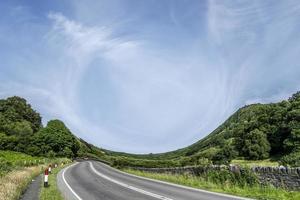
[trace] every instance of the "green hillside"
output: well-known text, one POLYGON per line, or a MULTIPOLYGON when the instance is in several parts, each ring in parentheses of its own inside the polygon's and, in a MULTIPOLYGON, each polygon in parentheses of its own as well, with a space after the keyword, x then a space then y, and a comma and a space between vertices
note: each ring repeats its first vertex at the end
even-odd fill
POLYGON ((300 91, 288 99, 278 103, 264 104, 257 104, 249 105, 239 109, 222 124, 210 134, 201 140, 185 148, 170 152, 158 154, 137 155, 118 152, 106 151, 107 154, 114 156, 121 156, 121 160, 132 159, 137 163, 142 161, 151 162, 164 160, 165 162, 170 161, 170 164, 181 165, 192 165, 212 162, 219 164, 225 164, 236 158, 248 160, 256 160, 269 159, 279 161, 283 164, 288 164, 292 166, 300 166, 300 101, 300 91))
MULTIPOLYGON (((31 105, 24 99, 20 97, 15 96, 9 98, 0 100, 0 150, 12 151, 25 153, 29 155, 43 157, 66 157, 71 158, 78 157, 91 156, 98 157, 103 154, 101 150, 89 144, 73 135, 63 122, 57 119, 49 121, 45 127, 41 124, 42 119, 39 113, 32 109, 31 105)), ((4 154, 0 154, 0 158, 2 158, 4 154)))
POLYGON ((278 161, 285 165, 296 166, 300 166, 300 91, 288 99, 278 103, 264 104, 255 104, 246 106, 238 110, 215 130, 206 137, 187 147, 174 151, 165 153, 140 155, 111 151, 99 148, 73 135, 61 120, 50 120, 44 128, 41 122, 40 114, 33 110, 24 98, 16 97, 11 97, 6 99, 0 100, 0 150, 6 150, 22 152, 33 156, 48 157, 87 157, 105 160, 111 163, 115 166, 164 167, 206 164, 228 164, 234 159, 241 163, 247 163, 242 160, 270 160, 267 162, 278 161))

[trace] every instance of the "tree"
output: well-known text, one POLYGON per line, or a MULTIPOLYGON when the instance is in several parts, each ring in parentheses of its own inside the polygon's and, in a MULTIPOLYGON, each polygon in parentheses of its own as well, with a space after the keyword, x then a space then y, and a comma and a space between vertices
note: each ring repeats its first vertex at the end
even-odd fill
POLYGON ((52 151, 59 156, 64 157, 71 157, 76 156, 78 151, 80 147, 79 143, 77 139, 70 131, 61 120, 52 120, 50 121, 49 121, 46 127, 41 129, 39 132, 34 135, 31 146, 36 146, 40 148, 41 150, 41 154, 46 155, 47 155, 49 151, 52 151))
POLYGON ((50 158, 54 158, 56 155, 56 153, 52 150, 51 150, 45 155, 50 158))
POLYGON ((287 100, 292 101, 300 100, 300 91, 299 91, 297 92, 296 93, 291 96, 293 97, 291 97, 287 100))
POLYGON ((32 109, 30 104, 27 104, 26 100, 20 97, 14 96, 15 97, 10 97, 5 100, 1 100, 0 103, 0 130, 1 130, 5 129, 5 125, 16 122, 20 122, 25 121, 29 122, 30 125, 33 131, 33 132, 37 132, 42 126, 41 119, 40 115, 36 111, 32 109))
POLYGON ((281 161, 281 164, 286 165, 290 165, 292 167, 299 167, 300 165, 300 151, 295 151, 291 153, 282 157, 280 161, 281 161))
POLYGON ((287 152, 298 151, 300 151, 300 129, 293 129, 291 132, 290 136, 285 140, 284 141, 284 146, 287 152))
POLYGON ((242 147, 242 149, 241 149, 244 156, 250 159, 256 160, 261 159, 267 158, 269 155, 270 148, 270 144, 267 139, 267 137, 263 132, 258 129, 255 129, 248 134, 246 134, 244 140, 242 140, 243 145, 238 145, 242 147))
POLYGON ((66 157, 70 157, 68 158, 74 157, 74 155, 72 151, 69 149, 71 148, 65 147, 63 151, 63 155, 66 157))
POLYGON ((214 156, 212 159, 213 163, 216 164, 229 164, 231 160, 235 158, 237 155, 237 153, 233 145, 226 143, 223 148, 216 154, 214 156))
POLYGON ((28 136, 33 134, 33 131, 29 122, 24 120, 22 121, 9 124, 7 131, 9 135, 24 136, 28 136))

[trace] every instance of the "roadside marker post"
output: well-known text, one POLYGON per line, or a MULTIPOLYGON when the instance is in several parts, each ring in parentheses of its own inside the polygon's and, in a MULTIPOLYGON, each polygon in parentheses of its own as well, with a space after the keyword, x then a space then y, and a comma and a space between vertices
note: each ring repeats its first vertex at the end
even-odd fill
POLYGON ((47 168, 44 173, 44 187, 48 187, 49 186, 48 183, 48 171, 49 173, 48 169, 49 168, 47 168))
POLYGON ((48 169, 50 174, 51 174, 51 164, 50 164, 48 169))

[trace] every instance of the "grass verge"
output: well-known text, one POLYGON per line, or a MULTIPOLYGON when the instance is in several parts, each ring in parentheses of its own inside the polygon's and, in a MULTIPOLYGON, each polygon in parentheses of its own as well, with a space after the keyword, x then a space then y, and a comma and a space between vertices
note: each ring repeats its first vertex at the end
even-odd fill
POLYGON ((46 188, 43 186, 44 182, 42 182, 41 190, 40 195, 40 200, 62 200, 64 199, 59 189, 58 190, 57 181, 57 175, 60 170, 65 167, 69 165, 68 163, 67 165, 61 166, 53 169, 51 174, 49 175, 48 180, 49 187, 46 188))
POLYGON ((17 170, 24 169, 24 167, 36 166, 46 164, 49 160, 38 157, 33 157, 29 155, 17 152, 9 151, 2 151, 1 149, 0 154, 0 177, 4 176, 9 172, 13 170, 17 170))
POLYGON ((270 186, 260 187, 262 186, 257 185, 249 187, 250 186, 243 186, 245 187, 238 186, 228 183, 214 183, 204 178, 188 175, 179 175, 163 174, 144 172, 130 169, 126 169, 125 172, 136 175, 145 177, 164 181, 168 182, 187 186, 200 189, 203 189, 211 191, 230 194, 240 196, 253 198, 263 200, 300 200, 300 192, 296 191, 287 191, 283 189, 277 188, 270 186))
POLYGON ((254 160, 241 160, 235 159, 237 160, 232 160, 231 163, 232 164, 238 165, 244 167, 255 167, 259 166, 266 167, 266 166, 270 167, 274 167, 279 166, 279 163, 277 161, 273 161, 269 159, 253 161, 254 160))
POLYGON ((49 158, 35 157, 22 153, 10 151, 0 151, 0 200, 14 200, 19 199, 21 195, 25 190, 32 179, 42 172, 50 163, 67 163, 71 160, 64 158, 49 158))
POLYGON ((19 199, 19 198, 24 190, 26 189, 27 185, 31 182, 32 178, 38 175, 42 170, 42 166, 32 166, 34 167, 29 167, 22 169, 9 172, 4 176, 0 177, 0 200, 10 200, 19 199))

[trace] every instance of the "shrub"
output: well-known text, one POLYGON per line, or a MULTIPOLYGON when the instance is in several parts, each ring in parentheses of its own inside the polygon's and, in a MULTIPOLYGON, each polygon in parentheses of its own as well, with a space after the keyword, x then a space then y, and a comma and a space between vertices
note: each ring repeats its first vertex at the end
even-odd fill
POLYGON ((225 168, 223 169, 218 170, 220 171, 212 170, 208 171, 206 177, 207 181, 210 181, 217 184, 228 185, 232 185, 236 186, 243 187, 253 186, 259 183, 258 180, 257 176, 249 169, 246 168, 242 170, 239 172, 232 172, 225 168))
POLYGON ((282 157, 280 161, 281 164, 284 165, 288 165, 292 167, 299 167, 300 165, 300 151, 297 151, 293 152, 287 155, 282 157))
POLYGON ((13 166, 12 163, 8 161, 3 159, 4 158, 0 158, 0 175, 2 175, 2 174, 11 170, 13 166))

